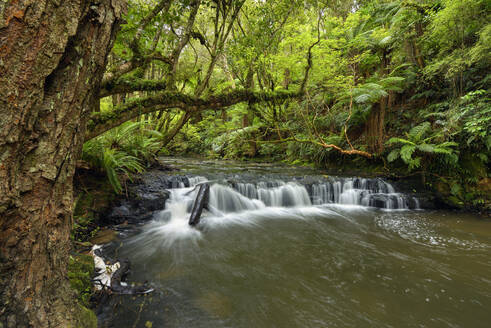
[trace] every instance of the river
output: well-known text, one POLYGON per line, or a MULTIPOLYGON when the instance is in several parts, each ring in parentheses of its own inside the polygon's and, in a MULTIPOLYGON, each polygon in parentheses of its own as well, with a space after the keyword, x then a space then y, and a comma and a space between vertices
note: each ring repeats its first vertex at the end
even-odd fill
POLYGON ((108 256, 129 259, 133 267, 128 282, 148 282, 156 291, 144 296, 114 296, 99 315, 100 327, 411 327, 491 327, 491 221, 472 214, 440 210, 421 210, 416 195, 402 194, 390 183, 377 179, 327 177, 315 169, 282 167, 265 164, 230 163, 217 161, 177 160, 167 158, 165 162, 182 169, 174 174, 188 175, 187 181, 172 188, 164 210, 156 213, 151 221, 121 233, 117 241, 105 246, 104 251, 108 256), (197 228, 190 227, 187 222, 198 183, 211 184, 209 211, 205 211, 197 228))

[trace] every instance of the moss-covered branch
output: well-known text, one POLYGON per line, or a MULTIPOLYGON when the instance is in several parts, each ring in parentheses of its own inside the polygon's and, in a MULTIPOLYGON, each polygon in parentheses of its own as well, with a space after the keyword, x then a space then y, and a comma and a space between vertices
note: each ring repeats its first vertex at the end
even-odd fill
POLYGON ((114 82, 108 82, 104 84, 100 92, 99 97, 102 98, 112 95, 116 94, 129 93, 137 91, 161 91, 166 89, 167 83, 163 81, 157 80, 147 80, 132 78, 120 78, 114 82))
POLYGON ((93 112, 87 128, 86 140, 92 139, 108 130, 137 117, 140 115, 162 110, 174 108, 179 108, 188 113, 190 113, 207 110, 219 110, 243 102, 255 103, 273 101, 280 101, 292 98, 297 98, 302 96, 301 92, 282 91, 270 92, 254 92, 246 90, 236 90, 232 92, 200 98, 191 96, 183 93, 166 91, 150 96, 131 100, 127 103, 116 106, 111 111, 103 112, 93 112))

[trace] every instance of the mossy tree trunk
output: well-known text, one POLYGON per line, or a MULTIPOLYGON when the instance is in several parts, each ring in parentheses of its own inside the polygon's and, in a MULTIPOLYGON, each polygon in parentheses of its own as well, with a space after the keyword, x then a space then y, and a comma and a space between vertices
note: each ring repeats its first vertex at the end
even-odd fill
MULTIPOLYGON (((382 97, 377 103, 373 104, 372 108, 365 125, 365 132, 367 140, 367 143, 371 152, 376 154, 380 154, 384 151, 385 133, 385 117, 387 112, 393 104, 393 95, 391 91, 389 91, 387 96, 382 97)), ((380 72, 382 76, 388 76, 390 72, 390 59, 388 50, 383 50, 381 60, 380 72)))
POLYGON ((374 104, 368 117, 366 124, 365 124, 367 143, 371 152, 378 154, 382 153, 384 148, 384 132, 385 116, 388 99, 388 97, 383 97, 380 101, 374 104))
POLYGON ((120 0, 83 1, 79 0, 14 0, 0 3, 0 110, 0 327, 71 327, 83 324, 77 313, 77 307, 66 274, 70 245, 69 236, 72 223, 72 182, 76 161, 80 156, 86 125, 91 109, 96 107, 100 85, 108 54, 113 43, 124 5, 120 0))

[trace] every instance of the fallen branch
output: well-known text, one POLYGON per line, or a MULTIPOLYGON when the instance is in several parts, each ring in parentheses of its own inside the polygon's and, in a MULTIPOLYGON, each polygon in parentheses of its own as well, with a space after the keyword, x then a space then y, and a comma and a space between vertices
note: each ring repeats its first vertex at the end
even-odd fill
POLYGON ((282 139, 267 141, 255 141, 258 143, 280 143, 294 141, 294 142, 314 144, 327 149, 333 149, 343 154, 350 155, 357 155, 368 158, 372 158, 373 156, 372 154, 365 151, 354 149, 346 150, 334 144, 328 144, 322 141, 318 141, 307 139, 299 139, 295 137, 286 138, 282 139))

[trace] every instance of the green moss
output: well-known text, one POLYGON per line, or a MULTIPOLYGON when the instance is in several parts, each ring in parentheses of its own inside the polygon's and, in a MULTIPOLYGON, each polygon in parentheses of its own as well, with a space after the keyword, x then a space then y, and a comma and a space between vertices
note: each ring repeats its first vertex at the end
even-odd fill
POLYGON ((79 254, 74 256, 70 256, 69 260, 68 271, 68 276, 70 283, 71 287, 77 291, 78 298, 83 306, 89 306, 89 301, 92 291, 92 283, 91 278, 94 272, 94 262, 92 256, 88 255, 79 254))
POLYGON ((79 304, 78 306, 76 318, 76 322, 75 327, 78 328, 97 328, 97 318, 94 312, 84 306, 79 304))
POLYGON ((76 202, 74 212, 74 221, 71 233, 71 240, 81 242, 88 240, 92 236, 92 232, 95 219, 92 211, 91 210, 93 206, 94 201, 94 197, 93 193, 87 192, 82 192, 79 196, 76 202))
POLYGON ((84 192, 82 193, 81 193, 76 201, 74 212, 74 216, 81 216, 86 214, 87 213, 87 209, 91 207, 93 203, 94 199, 94 197, 93 193, 88 192, 84 192))

